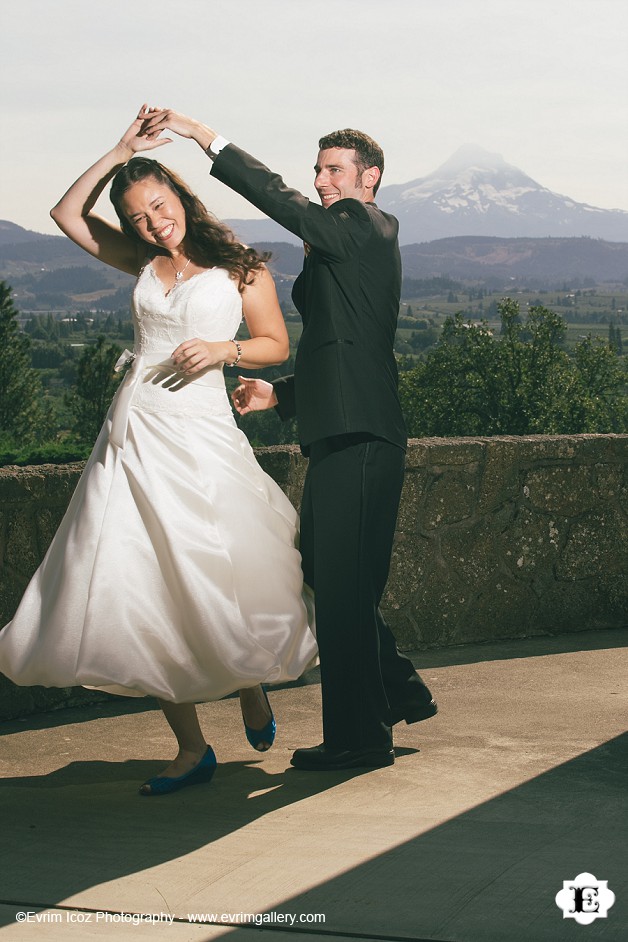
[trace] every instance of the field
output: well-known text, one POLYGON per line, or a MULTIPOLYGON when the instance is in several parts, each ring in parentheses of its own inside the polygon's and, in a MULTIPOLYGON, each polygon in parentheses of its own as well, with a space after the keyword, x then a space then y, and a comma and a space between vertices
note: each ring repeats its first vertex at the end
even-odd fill
MULTIPOLYGON (((40 330, 31 334, 33 345, 33 363, 39 369, 47 396, 54 401, 62 428, 66 427, 70 417, 63 398, 75 382, 77 360, 85 344, 93 343, 99 334, 106 334, 108 343, 116 343, 122 348, 132 346, 132 331, 130 322, 112 314, 91 312, 91 316, 79 318, 80 322, 67 325, 61 337, 57 329, 51 330, 60 315, 48 314, 40 318, 40 330)), ((530 306, 541 305, 550 308, 564 317, 567 323, 565 342, 567 349, 572 349, 581 338, 591 335, 608 343, 610 323, 621 336, 624 351, 628 352, 628 288, 615 286, 614 290, 599 287, 573 291, 517 292, 512 295, 519 303, 523 316, 530 306)), ((500 329, 497 306, 503 295, 476 288, 466 288, 455 294, 406 299, 402 303, 395 347, 397 353, 409 357, 419 356, 429 350, 437 341, 446 318, 460 312, 466 320, 477 322, 485 320, 497 336, 500 329)), ((301 332, 300 320, 292 311, 286 321, 293 355, 301 332)), ((226 371, 232 386, 231 371, 226 371)), ((244 327, 241 336, 247 336, 244 327)))
MULTIPOLYGON (((562 316, 567 323, 565 346, 571 350, 581 338, 591 335, 607 341, 609 337, 609 324, 613 324, 619 331, 625 350, 628 349, 628 290, 625 286, 608 288, 598 287, 579 290, 556 291, 514 292, 510 296, 519 303, 522 317, 530 306, 540 305, 549 308, 562 316)), ((403 325, 398 328, 398 336, 401 341, 408 341, 416 327, 406 326, 408 316, 424 322, 439 331, 447 317, 461 312, 465 320, 478 321, 486 320, 493 331, 499 332, 500 324, 496 308, 504 293, 487 293, 480 289, 468 289, 447 297, 438 296, 404 300, 401 305, 400 320, 403 325)), ((425 330, 425 323, 419 328, 425 330)))

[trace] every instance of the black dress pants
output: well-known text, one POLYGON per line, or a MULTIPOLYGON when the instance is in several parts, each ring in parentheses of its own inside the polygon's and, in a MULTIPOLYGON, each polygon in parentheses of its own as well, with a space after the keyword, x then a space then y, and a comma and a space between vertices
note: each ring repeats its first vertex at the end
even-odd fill
POLYGON ((331 749, 358 749, 391 746, 391 717, 407 703, 428 700, 432 697, 409 661, 398 652, 395 640, 378 609, 388 576, 406 457, 402 449, 386 441, 359 434, 349 434, 317 441, 311 446, 301 511, 301 549, 305 582, 315 590, 317 639, 320 651, 324 742, 331 749))

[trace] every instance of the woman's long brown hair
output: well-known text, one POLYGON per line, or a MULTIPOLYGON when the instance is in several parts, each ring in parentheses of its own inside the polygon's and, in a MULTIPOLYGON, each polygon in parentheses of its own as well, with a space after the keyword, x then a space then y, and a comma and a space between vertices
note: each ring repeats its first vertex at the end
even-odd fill
MULTIPOLYGON (((145 244, 126 217, 121 207, 122 196, 132 184, 150 177, 167 186, 179 197, 185 211, 186 223, 185 250, 188 256, 196 264, 203 267, 220 267, 226 269, 237 282, 240 291, 254 280, 255 275, 270 257, 270 253, 261 254, 237 241, 235 235, 227 226, 211 215, 203 204, 178 175, 157 161, 137 156, 129 161, 113 178, 110 193, 110 197, 119 219, 122 230, 133 241, 145 244)), ((163 254, 159 247, 155 247, 155 254, 163 254)))

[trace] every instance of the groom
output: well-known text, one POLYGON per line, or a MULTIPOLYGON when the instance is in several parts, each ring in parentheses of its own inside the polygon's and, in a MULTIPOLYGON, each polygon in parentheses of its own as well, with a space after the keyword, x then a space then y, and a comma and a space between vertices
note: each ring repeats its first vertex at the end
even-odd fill
POLYGON ((274 407, 283 419, 296 414, 301 448, 309 457, 301 510, 301 549, 305 581, 315 589, 318 646, 320 651, 324 743, 294 751, 292 766, 312 771, 393 765, 392 725, 403 720, 410 724, 434 715, 438 707, 409 660, 401 655, 379 608, 388 575, 405 462, 406 433, 397 391, 397 371, 393 348, 399 306, 401 274, 397 219, 380 211, 374 201, 384 167, 383 150, 367 134, 352 130, 337 131, 320 139, 314 182, 321 206, 288 187, 278 175, 204 125, 168 111, 152 123, 153 134, 168 128, 196 140, 213 161, 211 174, 304 241, 306 252, 303 270, 293 288, 293 299, 304 321, 293 375, 270 384, 258 379, 242 379, 233 399, 239 413, 274 407))

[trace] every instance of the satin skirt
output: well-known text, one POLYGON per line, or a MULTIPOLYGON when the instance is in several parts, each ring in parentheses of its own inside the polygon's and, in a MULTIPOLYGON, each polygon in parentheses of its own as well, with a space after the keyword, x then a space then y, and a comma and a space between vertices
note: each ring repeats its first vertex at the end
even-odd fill
POLYGON ((297 678, 316 661, 312 595, 302 580, 297 513, 276 483, 261 469, 244 434, 237 427, 230 410, 207 416, 156 413, 130 408, 124 449, 110 442, 112 408, 65 515, 43 562, 30 583, 13 620, 0 633, 0 670, 17 684, 61 687, 83 685, 126 695, 150 695, 177 703, 217 699, 260 682, 276 683, 297 678))

